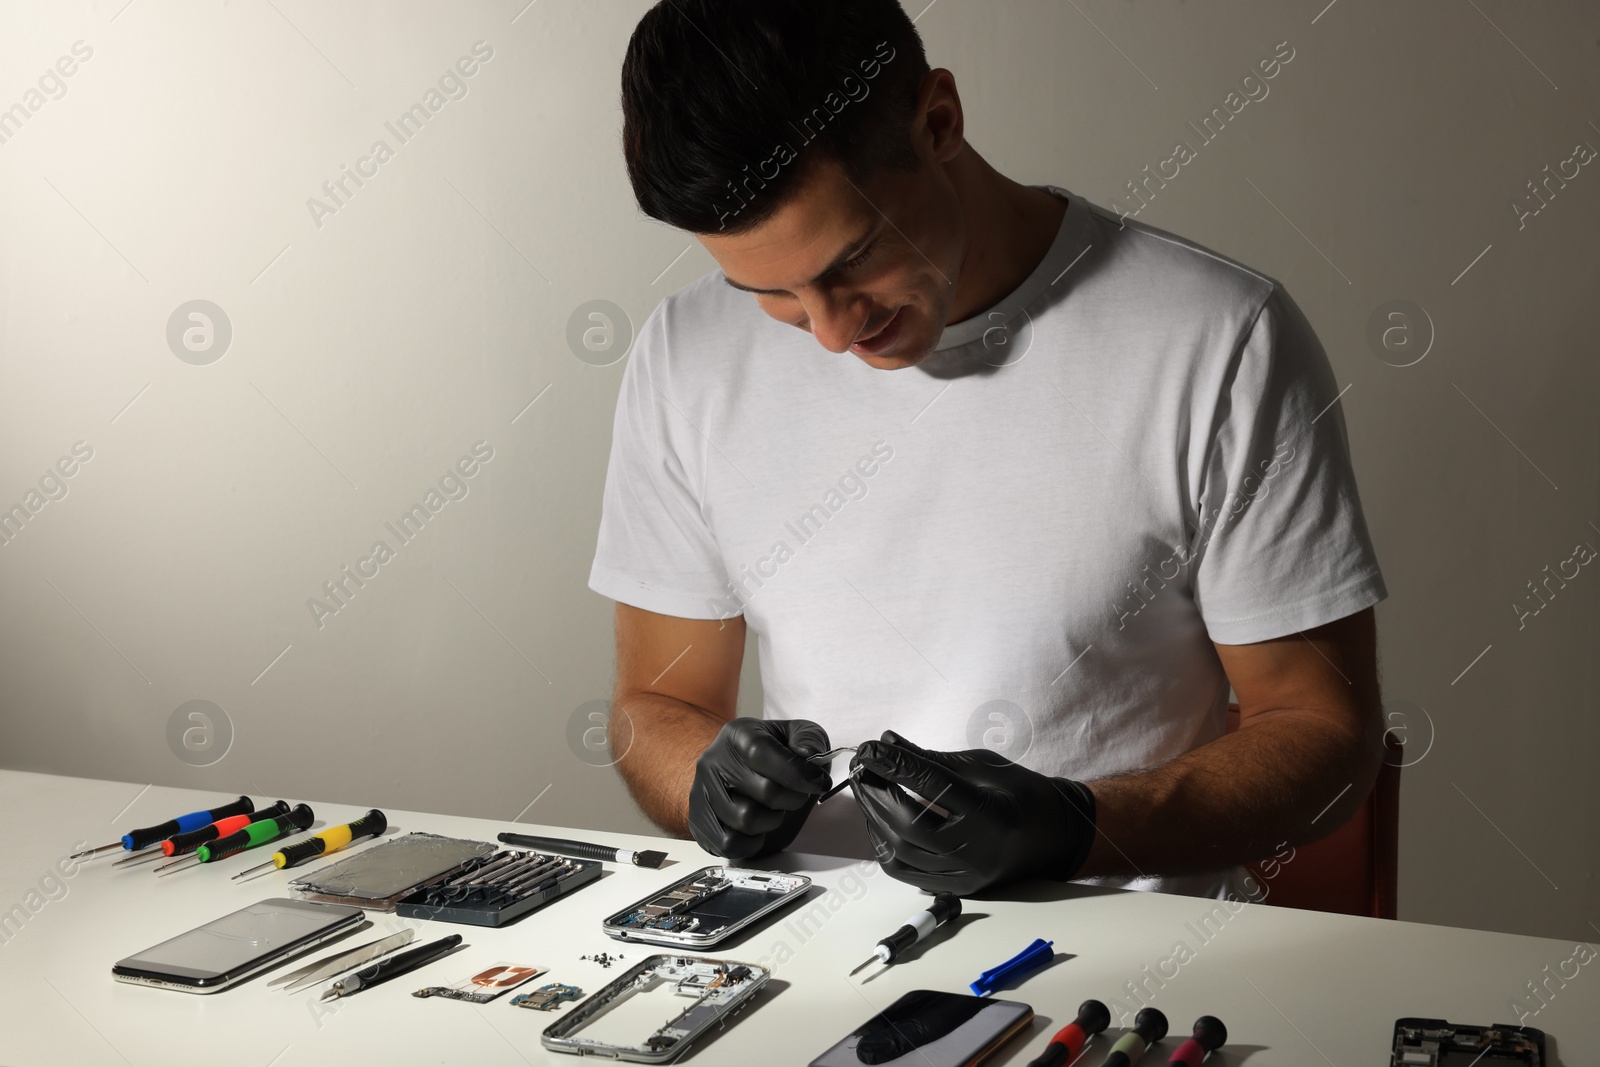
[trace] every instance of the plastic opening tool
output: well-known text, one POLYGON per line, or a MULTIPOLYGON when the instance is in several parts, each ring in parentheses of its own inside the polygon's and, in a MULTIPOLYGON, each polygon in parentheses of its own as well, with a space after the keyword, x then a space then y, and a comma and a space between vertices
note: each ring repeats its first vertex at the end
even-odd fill
POLYGON ((981 996, 990 994, 1014 979, 1043 966, 1054 958, 1053 942, 1037 938, 1032 944, 1011 959, 982 973, 979 978, 968 985, 973 993, 981 996))

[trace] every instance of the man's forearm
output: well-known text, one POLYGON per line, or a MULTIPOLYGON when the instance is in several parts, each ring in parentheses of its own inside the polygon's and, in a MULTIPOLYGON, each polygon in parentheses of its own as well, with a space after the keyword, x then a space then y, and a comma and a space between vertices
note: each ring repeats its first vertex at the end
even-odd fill
POLYGON ((614 700, 609 732, 613 752, 622 753, 615 763, 637 805, 664 833, 688 838, 688 799, 694 779, 697 758, 716 736, 726 721, 708 711, 672 698, 650 693, 634 693, 614 700))
POLYGON ((1079 877, 1143 874, 1172 874, 1221 869, 1265 858, 1286 842, 1296 845, 1335 830, 1354 813, 1371 789, 1381 760, 1364 740, 1310 712, 1285 710, 1260 715, 1242 728, 1152 770, 1086 782, 1096 796, 1097 837, 1079 877))

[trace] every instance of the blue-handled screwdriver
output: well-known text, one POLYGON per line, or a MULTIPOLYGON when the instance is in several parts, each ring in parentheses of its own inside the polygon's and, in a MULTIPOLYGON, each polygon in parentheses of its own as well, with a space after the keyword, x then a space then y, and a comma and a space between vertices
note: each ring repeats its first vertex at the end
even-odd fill
POLYGON ((81 859, 118 848, 133 851, 145 849, 175 835, 188 832, 236 814, 248 814, 254 812, 254 802, 247 796, 242 795, 235 801, 208 811, 198 811, 179 816, 157 826, 135 829, 124 835, 120 840, 105 845, 71 854, 69 859, 81 859))

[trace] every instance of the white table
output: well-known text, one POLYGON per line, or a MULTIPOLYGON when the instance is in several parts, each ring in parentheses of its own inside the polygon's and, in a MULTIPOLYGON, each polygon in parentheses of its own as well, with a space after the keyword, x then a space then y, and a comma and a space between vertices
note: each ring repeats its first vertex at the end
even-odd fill
MULTIPOLYGON (((711 956, 772 964, 775 978, 732 1027, 688 1052, 693 1064, 802 1064, 909 989, 965 991, 968 982, 1041 936, 1056 942, 1057 962, 1000 996, 1032 1004, 1039 1019, 992 1062, 1024 1065, 1089 996, 1133 1009, 1125 983, 1140 982, 1182 1035, 1198 1014, 1217 1014, 1229 1026, 1230 1044, 1208 1064, 1371 1066, 1385 1065, 1392 1021, 1407 1014, 1471 1023, 1518 1022, 1510 1003, 1547 975, 1578 970, 1527 1023, 1551 1034, 1551 1063, 1600 1064, 1600 961, 1565 965, 1575 946, 1561 941, 1239 904, 1202 927, 1210 902, 1181 896, 1067 887, 1063 899, 968 899, 963 918, 873 981, 847 980, 844 975, 926 898, 868 864, 792 854, 781 861, 830 890, 711 956), (1181 939, 1193 957, 1170 963, 1181 939)), ((405 926, 418 927, 416 943, 459 931, 469 945, 455 955, 366 993, 319 1007, 316 988, 293 996, 265 986, 275 971, 218 994, 199 996, 117 983, 109 973, 114 960, 261 898, 285 894, 290 871, 239 883, 227 879, 266 853, 157 879, 146 867, 114 870, 106 857, 82 862, 63 878, 56 865, 74 850, 111 841, 127 830, 231 799, 215 793, 0 770, 0 822, 7 828, 0 867, 0 909, 19 907, 0 930, 0 1065, 217 1064, 468 1065, 579 1064, 580 1058, 544 1051, 539 1034, 556 1016, 509 1006, 511 993, 485 1006, 409 996, 424 984, 449 984, 501 958, 550 968, 521 992, 555 980, 593 991, 622 972, 578 957, 605 951, 635 962, 652 950, 602 936, 601 917, 713 858, 686 842, 390 810, 391 833, 419 830, 487 840, 508 829, 667 850, 675 864, 655 871, 608 863, 602 879, 502 930, 369 914, 375 929, 345 945, 405 926)), ((311 801, 321 824, 345 822, 366 809, 311 801)), ((1143 1062, 1163 1064, 1177 1042, 1169 1036, 1143 1062)), ((1103 1037, 1080 1062, 1097 1065, 1109 1044, 1103 1037)))

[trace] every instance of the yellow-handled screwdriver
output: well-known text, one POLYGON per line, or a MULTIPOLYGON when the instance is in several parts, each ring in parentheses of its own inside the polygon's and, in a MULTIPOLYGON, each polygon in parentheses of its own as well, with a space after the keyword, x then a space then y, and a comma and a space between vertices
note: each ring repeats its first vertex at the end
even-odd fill
POLYGON ((337 851, 364 837, 381 835, 387 828, 387 819, 383 812, 373 808, 361 817, 349 823, 329 828, 311 837, 279 850, 267 861, 233 876, 232 881, 274 865, 278 869, 291 868, 310 859, 337 851))

